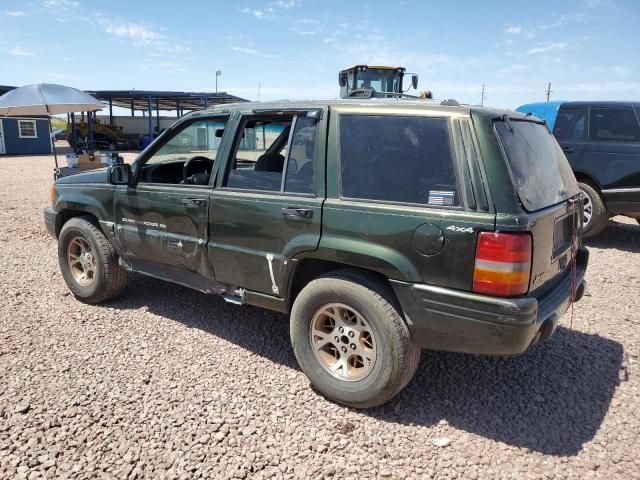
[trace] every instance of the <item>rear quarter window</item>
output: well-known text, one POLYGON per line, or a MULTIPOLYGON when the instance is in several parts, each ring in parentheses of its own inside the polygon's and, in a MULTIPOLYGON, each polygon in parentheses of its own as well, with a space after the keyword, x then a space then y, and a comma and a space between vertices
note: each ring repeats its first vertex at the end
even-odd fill
POLYGON ((340 120, 340 151, 341 193, 342 197, 439 206, 458 206, 460 203, 450 139, 449 126, 446 118, 435 117, 356 115, 341 115, 340 120))
POLYGON ((577 182, 569 164, 557 141, 545 125, 530 121, 518 121, 512 120, 507 122, 503 121, 495 121, 495 128, 506 157, 513 181, 525 210, 533 211, 562 202, 578 193, 577 182))

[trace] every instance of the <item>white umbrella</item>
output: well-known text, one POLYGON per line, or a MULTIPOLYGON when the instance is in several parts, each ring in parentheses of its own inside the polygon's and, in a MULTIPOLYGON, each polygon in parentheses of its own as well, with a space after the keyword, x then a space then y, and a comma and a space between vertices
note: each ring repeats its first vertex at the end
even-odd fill
MULTIPOLYGON (((9 91, 0 97, 0 115, 6 116, 35 115, 53 115, 63 113, 79 112, 100 110, 104 108, 103 104, 94 97, 74 88, 55 84, 40 83, 22 87, 9 91)), ((53 149, 57 172, 58 170, 58 162, 54 144, 53 149)), ((49 128, 51 133, 51 122, 49 117, 49 128)))

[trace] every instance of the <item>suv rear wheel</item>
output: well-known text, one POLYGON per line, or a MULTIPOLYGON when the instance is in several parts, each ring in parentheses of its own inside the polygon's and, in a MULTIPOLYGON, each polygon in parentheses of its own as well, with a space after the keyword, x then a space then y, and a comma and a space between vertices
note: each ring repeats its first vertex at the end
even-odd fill
POLYGON ((607 210, 601 197, 595 188, 586 183, 578 183, 579 188, 583 195, 583 207, 584 211, 583 218, 583 233, 585 237, 595 236, 603 230, 607 225, 609 218, 607 210))
POLYGON ((75 217, 65 223, 59 235, 58 250, 59 265, 65 282, 76 298, 86 303, 94 304, 117 297, 126 286, 127 272, 118 265, 116 253, 109 241, 89 217, 75 217))
POLYGON ((295 355, 303 371, 318 391, 330 399, 352 407, 365 408, 381 405, 397 394, 412 378, 419 362, 420 350, 412 343, 408 329, 385 286, 369 277, 356 272, 343 271, 330 274, 312 281, 300 292, 293 306, 291 317, 291 339, 295 355))

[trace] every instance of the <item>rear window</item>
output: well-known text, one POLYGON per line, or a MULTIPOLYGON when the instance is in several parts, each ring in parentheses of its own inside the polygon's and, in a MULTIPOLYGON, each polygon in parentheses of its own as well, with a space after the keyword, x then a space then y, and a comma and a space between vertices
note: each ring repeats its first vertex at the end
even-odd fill
POLYGON ((556 140, 544 125, 529 121, 496 121, 495 127, 509 164, 512 177, 522 203, 526 210, 533 211, 559 203, 578 193, 578 187, 572 170, 556 140))
POLYGON ((436 206, 456 206, 460 203, 446 118, 434 117, 341 115, 340 120, 340 159, 342 196, 348 198, 431 205, 436 206))

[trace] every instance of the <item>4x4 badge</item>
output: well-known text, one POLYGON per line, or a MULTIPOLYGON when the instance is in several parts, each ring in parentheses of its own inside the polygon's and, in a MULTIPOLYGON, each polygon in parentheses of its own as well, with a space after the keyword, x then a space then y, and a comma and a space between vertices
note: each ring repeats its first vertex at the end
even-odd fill
POLYGON ((446 230, 459 233, 473 233, 473 229, 472 227, 468 227, 464 228, 452 225, 447 227, 446 226, 446 230))

